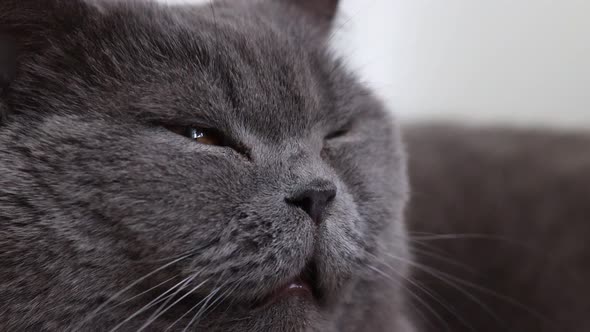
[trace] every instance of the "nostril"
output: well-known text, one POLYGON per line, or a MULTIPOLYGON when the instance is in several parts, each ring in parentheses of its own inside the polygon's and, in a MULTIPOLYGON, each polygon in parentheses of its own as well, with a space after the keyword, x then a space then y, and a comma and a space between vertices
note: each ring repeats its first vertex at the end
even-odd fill
POLYGON ((296 200, 292 202, 293 204, 294 205, 300 208, 309 214, 312 208, 312 201, 310 198, 306 197, 300 200, 296 200))
POLYGON ((323 222, 325 215, 325 211, 328 206, 334 199, 336 195, 336 187, 333 182, 322 180, 316 180, 298 188, 293 195, 286 198, 286 201, 291 204, 300 208, 307 213, 316 224, 323 222))

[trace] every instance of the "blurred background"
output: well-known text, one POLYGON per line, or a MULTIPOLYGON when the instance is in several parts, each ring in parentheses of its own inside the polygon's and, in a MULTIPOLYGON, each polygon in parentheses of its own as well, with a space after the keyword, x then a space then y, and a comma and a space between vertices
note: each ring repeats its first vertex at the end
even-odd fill
MULTIPOLYGON (((513 126, 534 126, 590 129, 590 0, 506 0, 484 1, 455 0, 342 0, 341 11, 336 25, 337 33, 333 46, 368 85, 372 86, 402 120, 409 122, 439 120, 478 124, 482 123, 505 124, 513 126)), ((160 0, 171 3, 202 2, 207 0, 160 0)))

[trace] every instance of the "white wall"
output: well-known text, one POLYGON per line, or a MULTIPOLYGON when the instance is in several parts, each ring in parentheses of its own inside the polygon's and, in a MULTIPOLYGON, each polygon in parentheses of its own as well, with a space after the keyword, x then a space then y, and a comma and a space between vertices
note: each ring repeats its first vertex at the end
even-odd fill
MULTIPOLYGON (((401 118, 410 121, 436 119, 451 119, 460 121, 499 122, 521 125, 541 125, 590 127, 590 0, 342 0, 342 11, 337 25, 338 31, 335 47, 369 84, 373 86, 401 118)), ((202 2, 206 0, 161 0, 171 2, 202 2)))
POLYGON ((467 121, 489 121, 525 125, 590 126, 590 0, 496 0, 492 1, 466 0, 344 0, 344 17, 352 17, 352 23, 342 34, 339 47, 351 56, 351 60, 404 119, 415 120, 440 118, 467 121))

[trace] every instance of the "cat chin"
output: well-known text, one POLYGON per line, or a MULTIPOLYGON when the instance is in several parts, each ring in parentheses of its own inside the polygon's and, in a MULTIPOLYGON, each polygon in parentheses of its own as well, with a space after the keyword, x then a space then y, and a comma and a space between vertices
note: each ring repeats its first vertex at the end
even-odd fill
POLYGON ((322 315, 322 309, 318 303, 310 297, 300 294, 298 295, 286 296, 265 305, 252 309, 247 310, 237 309, 239 313, 228 310, 220 316, 216 317, 212 315, 208 317, 208 322, 212 325, 203 327, 215 330, 226 331, 305 331, 316 330, 320 324, 322 315))
MULTIPOLYGON (((317 322, 321 321, 322 312, 328 312, 329 305, 320 291, 314 284, 312 277, 303 272, 302 274, 284 283, 280 287, 269 288, 269 291, 258 297, 254 298, 245 294, 241 296, 231 296, 224 299, 218 298, 219 302, 213 300, 214 305, 205 304, 207 296, 194 294, 187 297, 165 316, 166 321, 173 321, 184 312, 197 313, 194 306, 209 307, 203 315, 201 319, 208 325, 197 324, 198 330, 217 331, 262 331, 269 328, 273 331, 292 330, 303 331, 316 330, 317 322)), ((185 320, 190 320, 190 314, 185 316, 185 320)))
MULTIPOLYGON (((267 302, 255 304, 249 301, 244 301, 240 304, 240 299, 223 300, 209 307, 206 313, 199 314, 199 310, 194 310, 195 306, 202 302, 202 298, 196 296, 187 298, 169 311, 162 315, 159 320, 152 322, 149 326, 155 331, 163 331, 172 327, 171 331, 179 331, 188 326, 192 327, 186 331, 319 331, 320 322, 324 321, 323 317, 326 310, 311 294, 304 290, 289 291, 267 302)), ((148 315, 129 322, 122 330, 139 330, 143 324, 149 320, 148 315)), ((118 322, 123 321, 124 317, 117 317, 111 322, 104 322, 107 331, 118 322)), ((101 323, 93 322, 83 329, 93 330, 89 327, 101 323)), ((124 315, 129 316, 133 311, 124 315)))

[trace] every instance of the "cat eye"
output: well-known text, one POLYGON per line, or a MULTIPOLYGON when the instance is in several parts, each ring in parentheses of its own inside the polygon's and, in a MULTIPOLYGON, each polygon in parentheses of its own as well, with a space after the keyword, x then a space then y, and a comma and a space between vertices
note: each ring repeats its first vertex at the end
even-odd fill
POLYGON ((330 140, 338 138, 346 135, 350 131, 351 125, 349 122, 348 124, 347 124, 339 129, 329 133, 330 134, 326 135, 324 139, 326 140, 330 140))
POLYGON ((184 136, 197 142, 198 143, 208 145, 224 146, 224 140, 222 135, 218 131, 211 129, 202 128, 195 126, 165 126, 165 128, 179 135, 184 136))
POLYGON ((172 132, 190 139, 200 144, 224 147, 228 147, 250 160, 251 160, 251 152, 249 148, 232 138, 215 129, 202 127, 194 125, 189 126, 169 125, 163 125, 163 127, 172 132))
POLYGON ((337 138, 345 135, 348 131, 348 129, 341 129, 336 131, 335 131, 325 136, 325 140, 329 140, 337 138))

